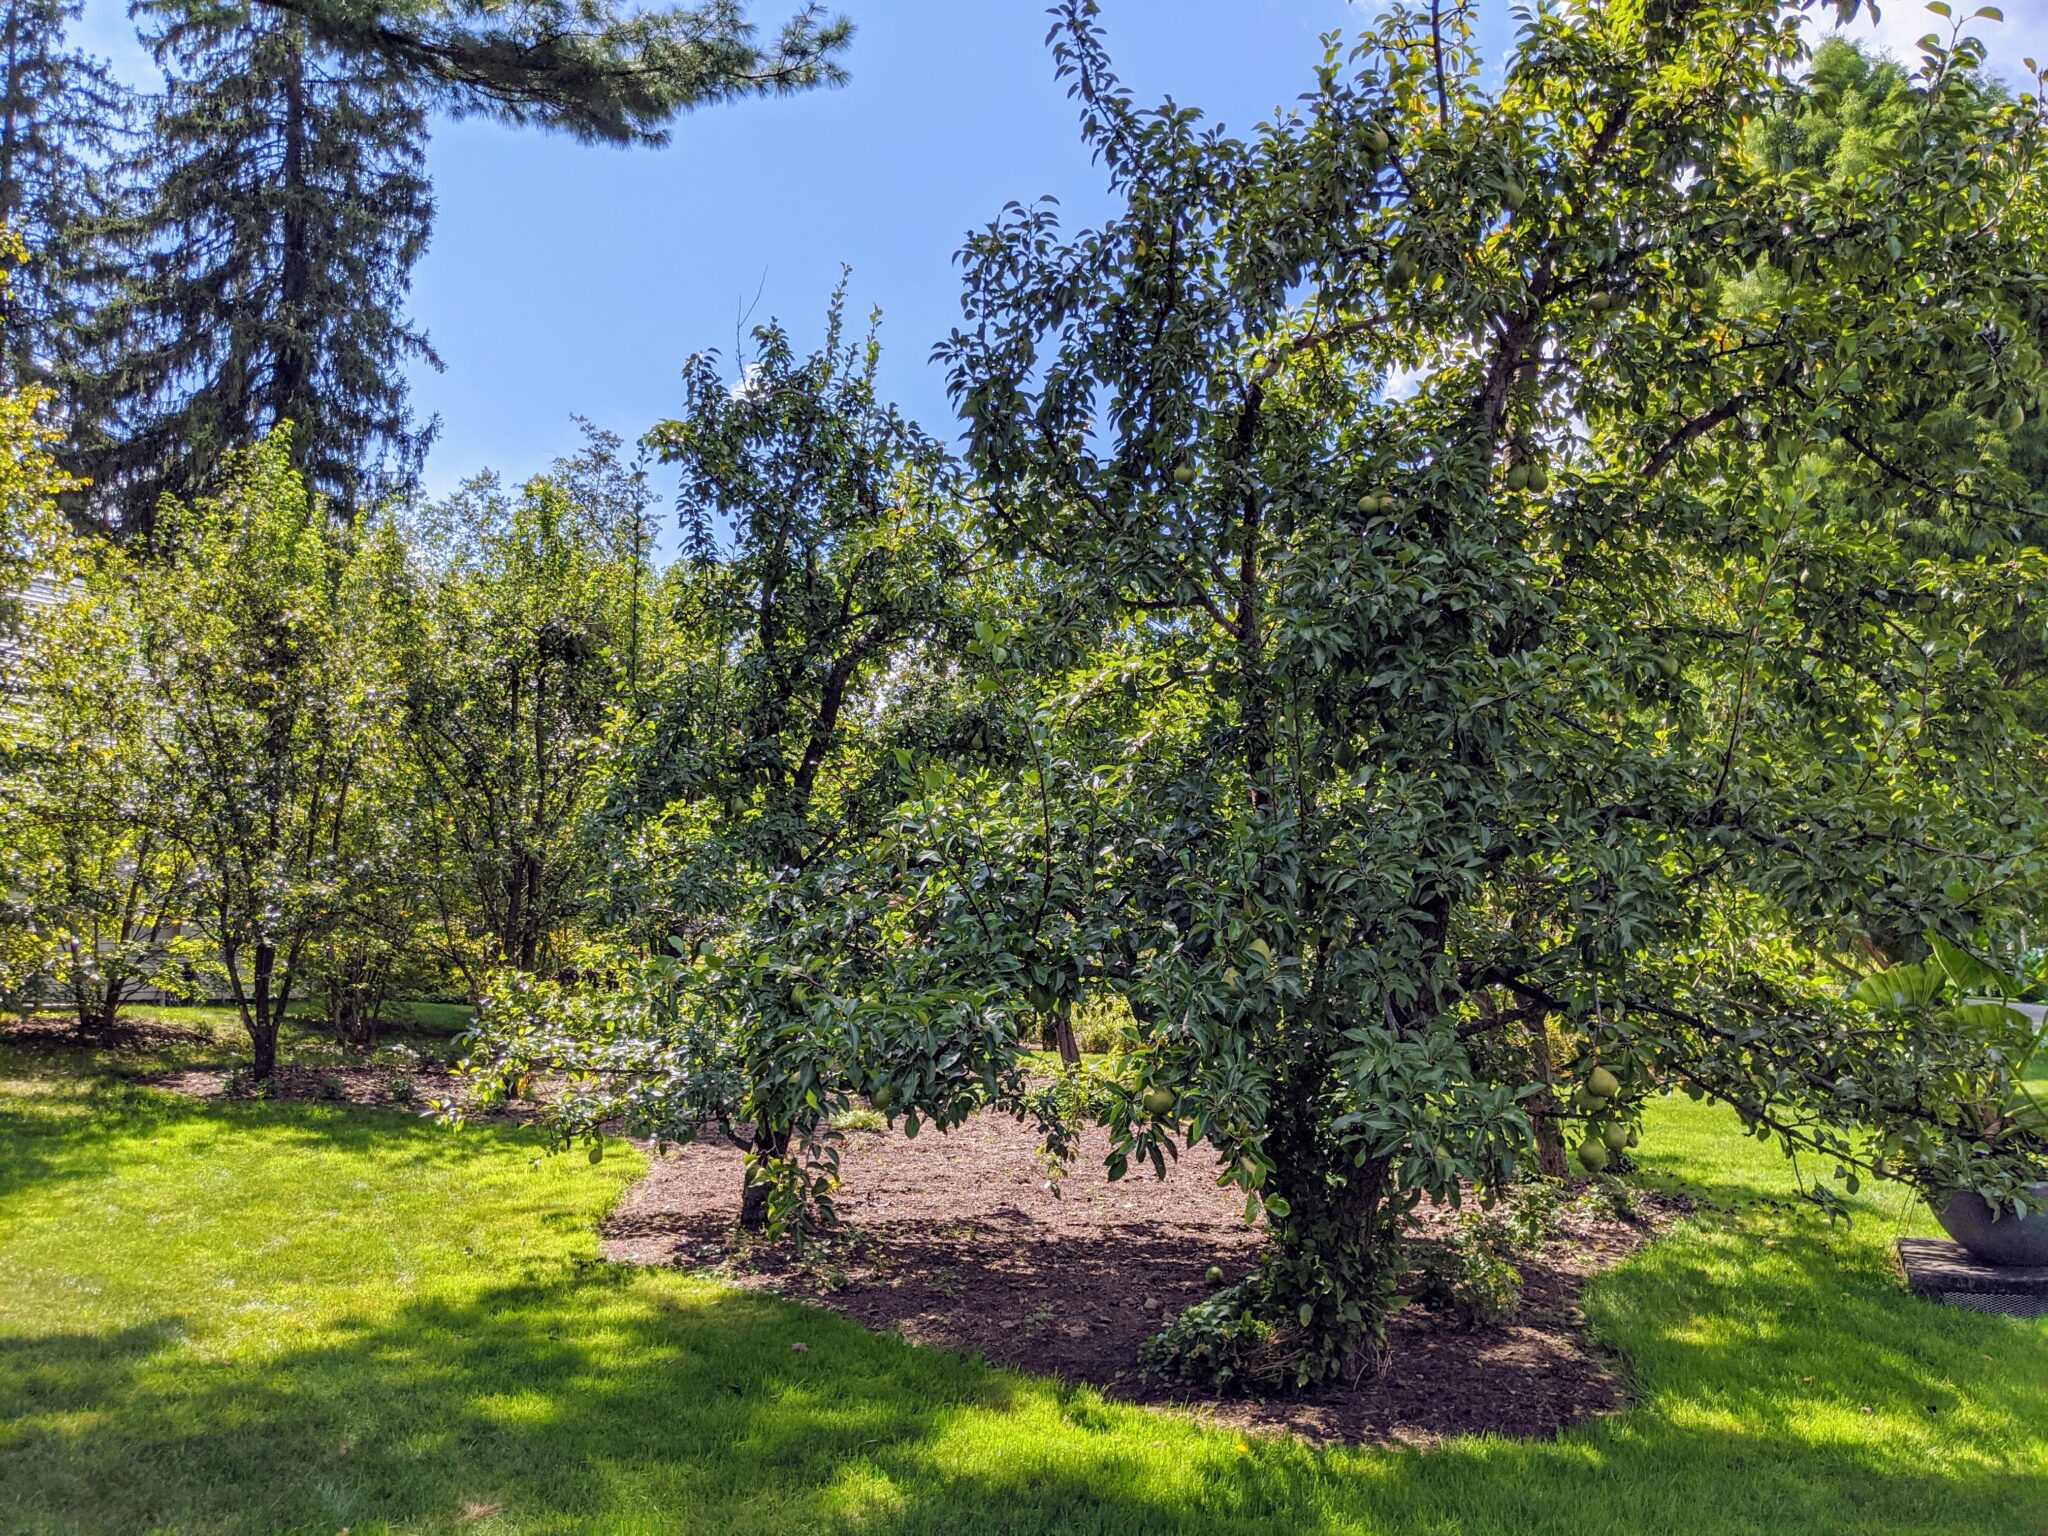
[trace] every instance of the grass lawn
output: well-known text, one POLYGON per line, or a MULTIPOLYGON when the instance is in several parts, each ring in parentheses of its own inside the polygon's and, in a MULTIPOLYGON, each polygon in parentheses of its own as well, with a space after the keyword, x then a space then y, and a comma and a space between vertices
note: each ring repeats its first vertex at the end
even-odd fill
POLYGON ((0 1532, 891 1532, 1185 1532, 1614 1533, 1940 1532, 1980 1536, 2048 1531, 2048 1328, 1927 1306, 1904 1295, 1888 1271, 1889 1240, 1927 1223, 1895 1193, 1864 1199, 1854 1228, 1834 1231, 1790 1203, 1787 1166, 1716 1111, 1676 1100, 1656 1108, 1646 1161, 1707 1203, 1697 1219, 1597 1282, 1587 1303, 1594 1330, 1627 1359, 1639 1405, 1548 1444, 1465 1439, 1424 1451, 1311 1451, 1289 1441, 1239 1436, 895 1342, 788 1302, 598 1261, 592 1225, 641 1165, 623 1144, 601 1162, 543 1157, 525 1132, 493 1128, 454 1134, 397 1113, 302 1105, 198 1104, 136 1086, 76 1052, 0 1050, 0 1532))

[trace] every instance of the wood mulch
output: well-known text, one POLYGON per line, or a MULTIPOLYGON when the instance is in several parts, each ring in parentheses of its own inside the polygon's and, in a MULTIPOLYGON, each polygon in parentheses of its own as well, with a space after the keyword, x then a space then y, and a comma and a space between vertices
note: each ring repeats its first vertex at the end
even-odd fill
POLYGON ((465 1101, 471 1094, 467 1081, 444 1067, 347 1066, 280 1066, 261 1090, 229 1068, 214 1067, 183 1069, 150 1079, 151 1085, 194 1097, 264 1098, 272 1101, 344 1103, 360 1107, 401 1108, 428 1111, 435 1101, 465 1101))
MULTIPOLYGON (((1383 1379, 1279 1400, 1213 1400, 1143 1371, 1138 1347, 1176 1312, 1212 1293, 1204 1274, 1213 1263, 1233 1282, 1253 1266, 1259 1235, 1244 1223, 1242 1195, 1216 1184, 1217 1163, 1206 1148, 1184 1154, 1162 1182, 1144 1173, 1113 1184, 1101 1178, 1105 1133, 1092 1132, 1056 1195, 1048 1185, 1029 1126, 988 1111, 947 1135, 850 1132, 843 1147, 838 1229, 800 1244, 743 1239, 734 1228, 743 1154, 732 1144, 710 1139, 659 1156, 603 1228, 604 1253, 615 1260, 714 1272, 731 1283, 796 1297, 914 1341, 979 1355, 995 1363, 1090 1384, 1121 1400, 1191 1406, 1224 1425, 1294 1433, 1318 1442, 1423 1443, 1466 1432, 1544 1438, 1626 1401, 1611 1361, 1586 1337, 1579 1301, 1585 1279, 1634 1251, 1683 1206, 1674 1198, 1639 1192, 1642 1219, 1632 1222, 1568 1212, 1556 1238, 1518 1263, 1526 1285, 1520 1312, 1504 1326, 1474 1329, 1413 1304, 1390 1318, 1391 1368, 1383 1379)), ((1454 1213, 1424 1208, 1419 1241, 1447 1231, 1454 1213)))
POLYGON ((211 1044, 213 1037, 203 1032, 151 1021, 123 1018, 107 1031, 80 1030, 75 1014, 41 1011, 20 1017, 0 1020, 0 1041, 16 1046, 49 1048, 118 1049, 147 1049, 186 1044, 211 1044))

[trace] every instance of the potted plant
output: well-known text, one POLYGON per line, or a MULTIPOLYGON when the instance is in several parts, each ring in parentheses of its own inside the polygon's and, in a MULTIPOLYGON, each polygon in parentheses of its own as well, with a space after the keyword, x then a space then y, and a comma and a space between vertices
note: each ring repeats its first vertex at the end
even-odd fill
POLYGON ((1850 995, 1880 1015, 1914 1020, 1915 1027, 1943 1032, 1969 1044, 1973 1069, 1935 1074, 1921 1089, 1927 1117, 1887 1132, 1880 1148, 1923 1190, 1943 1230, 1978 1261, 1995 1266, 2048 1266, 2048 1090, 2028 1082, 2029 1069, 2040 1051, 2046 1008, 2027 997, 2027 986, 1935 933, 1927 935, 1931 954, 1923 961, 1893 966, 1860 980, 1850 995))

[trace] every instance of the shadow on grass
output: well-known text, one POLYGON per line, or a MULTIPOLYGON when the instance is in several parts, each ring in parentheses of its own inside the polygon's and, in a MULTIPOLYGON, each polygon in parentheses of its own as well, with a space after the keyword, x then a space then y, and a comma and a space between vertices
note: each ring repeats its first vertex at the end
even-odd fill
MULTIPOLYGON (((792 1304, 575 1259, 532 1281, 420 1298, 377 1317, 343 1317, 307 1341, 277 1338, 254 1359, 225 1361, 186 1344, 174 1315, 102 1338, 70 1332, 0 1340, 0 1527, 50 1531, 423 1529, 760 1531, 865 1530, 891 1533, 1445 1530, 1449 1532, 1934 1531, 2040 1530, 2048 1478, 2011 1460, 2012 1437, 2042 1425, 2041 1381, 1991 1377, 1960 1388, 1947 1357, 2004 1335, 1981 1318, 1940 1319, 1924 1349, 1864 1339, 1835 1365, 1836 1387, 1930 1404, 1929 1420, 1966 1410, 1984 1443, 1889 1444, 1815 1420, 1815 1393, 1782 1387, 1806 1360, 1731 1324, 1720 1337, 1694 1337, 1689 1324, 1650 1331, 1651 1373, 1688 1379, 1674 1401, 1653 1380, 1639 1412, 1557 1442, 1455 1441, 1426 1452, 1313 1452, 1286 1440, 1241 1440, 872 1335, 792 1304)), ((1828 1259, 1793 1254, 1764 1303, 1812 1303, 1828 1259)), ((1676 1263, 1658 1283, 1715 1290, 1711 1269, 1676 1263)), ((1860 1303, 1843 1324, 1898 1327, 1890 1307, 1860 1303)))
MULTIPOLYGON (((564 1242, 465 1262, 381 1214, 395 1176, 539 1150, 534 1133, 500 1125, 460 1135, 403 1113, 296 1105, 210 1104, 104 1085, 0 1111, 0 1182, 144 1173, 177 1156, 192 1188, 229 1169, 269 1184, 266 1223, 299 1221, 319 1194, 300 1169, 377 1176, 341 1238, 290 1271, 301 1313, 266 1310, 227 1253, 145 1292, 122 1326, 92 1331, 90 1294, 47 1313, 53 1327, 0 1332, 0 1530, 29 1532, 550 1531, 993 1533, 1364 1532, 1609 1536, 1655 1533, 2015 1533, 2048 1529, 2048 1331, 1915 1303, 1885 1272, 1882 1246, 1764 1210, 1701 1223, 1598 1280, 1587 1301, 1597 1333, 1627 1357, 1640 1406, 1551 1442, 1451 1441, 1424 1452, 1313 1451, 1284 1439, 1242 1438, 876 1335, 789 1302, 602 1263, 564 1242), (358 1163, 294 1157, 314 1148, 358 1163)), ((536 1230, 527 1196, 478 1182, 449 1184, 476 1222, 536 1230)), ((76 1286, 57 1246, 37 1274, 6 1266, 7 1218, 0 1213, 0 1271, 12 1285, 76 1286)), ((131 1214, 123 1240, 146 1267, 160 1230, 131 1214)), ((542 1230, 589 1223, 588 1198, 540 1216, 542 1230)))

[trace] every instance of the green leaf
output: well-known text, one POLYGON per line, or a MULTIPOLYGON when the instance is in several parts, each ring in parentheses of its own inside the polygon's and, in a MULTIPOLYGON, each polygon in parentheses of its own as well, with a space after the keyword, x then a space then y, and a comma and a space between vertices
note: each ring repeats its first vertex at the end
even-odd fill
POLYGON ((1942 968, 1934 960, 1895 965, 1862 979, 1851 989, 1849 997, 1879 1011, 1896 1012, 1927 1005, 1940 996, 1947 978, 1942 968))
POLYGON ((2024 991, 2022 984, 1933 932, 1928 932, 1926 938, 1935 959, 1956 989, 1963 994, 1985 994, 2002 998, 2015 998, 2024 991))

